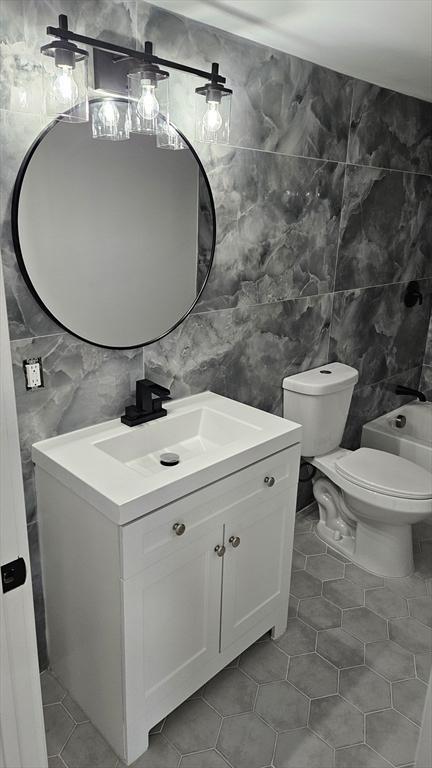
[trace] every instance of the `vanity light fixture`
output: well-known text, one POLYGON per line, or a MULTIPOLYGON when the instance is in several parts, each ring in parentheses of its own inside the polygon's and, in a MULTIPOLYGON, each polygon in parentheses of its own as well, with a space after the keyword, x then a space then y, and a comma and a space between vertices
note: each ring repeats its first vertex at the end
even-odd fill
MULTIPOLYGON (((87 64, 89 55, 87 51, 66 39, 59 39, 41 47, 41 53, 46 56, 47 60, 43 69, 43 85, 45 108, 46 114, 53 117, 63 116, 64 120, 86 122, 89 117, 87 64)), ((68 32, 67 16, 61 15, 59 19, 59 29, 64 33, 68 32)))
POLYGON ((93 49, 94 89, 103 91, 112 98, 99 105, 97 112, 92 109, 92 129, 94 138, 126 139, 129 132, 162 135, 157 146, 181 150, 183 142, 173 140, 174 127, 170 132, 168 88, 169 74, 161 66, 195 75, 208 81, 204 86, 196 89, 199 100, 196 110, 196 138, 202 141, 227 143, 229 136, 230 108, 232 91, 225 86, 226 78, 219 74, 219 65, 213 62, 211 72, 157 57, 153 52, 153 46, 150 41, 146 41, 143 52, 75 33, 69 29, 66 15, 60 14, 58 27, 47 26, 47 34, 55 38, 54 42, 41 46, 41 53, 52 59, 53 67, 44 67, 45 89, 45 102, 47 114, 69 120, 89 120, 87 72, 88 51, 77 47, 77 43, 93 49), (117 116, 118 105, 115 99, 126 95, 128 99, 129 123, 123 120, 122 112, 117 116))
POLYGON ((195 92, 198 97, 196 103, 195 137, 198 141, 228 143, 229 137, 231 102, 232 91, 219 81, 219 72, 218 64, 212 64, 211 81, 200 87, 196 88, 195 92), (205 101, 201 98, 205 96, 205 101))
MULTIPOLYGON (((161 69, 157 64, 148 63, 144 65, 142 63, 138 70, 127 74, 130 119, 132 132, 143 133, 154 135, 158 134, 160 123, 159 116, 163 115, 167 120, 169 116, 169 73, 161 69)), ((149 56, 153 56, 153 46, 151 42, 145 42, 145 51, 149 56)))

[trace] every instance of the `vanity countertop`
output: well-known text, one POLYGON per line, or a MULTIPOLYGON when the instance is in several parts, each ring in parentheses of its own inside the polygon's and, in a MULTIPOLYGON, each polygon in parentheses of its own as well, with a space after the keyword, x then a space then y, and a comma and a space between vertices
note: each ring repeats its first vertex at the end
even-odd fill
POLYGON ((301 439, 301 425, 211 392, 205 392, 167 403, 168 415, 161 419, 133 427, 126 426, 116 419, 35 443, 32 449, 32 458, 37 467, 49 473, 119 525, 123 525, 279 451, 299 443, 301 439), (178 465, 169 467, 160 465, 160 455, 165 452, 176 452, 180 459, 178 465))

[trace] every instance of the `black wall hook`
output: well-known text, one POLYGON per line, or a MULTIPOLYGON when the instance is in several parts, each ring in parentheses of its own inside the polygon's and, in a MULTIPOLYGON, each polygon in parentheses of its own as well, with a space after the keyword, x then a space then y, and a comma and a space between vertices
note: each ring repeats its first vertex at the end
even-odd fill
POLYGON ((421 305, 423 301, 423 294, 421 293, 418 281, 411 281, 408 285, 405 292, 404 297, 404 303, 406 307, 414 307, 417 303, 421 305))

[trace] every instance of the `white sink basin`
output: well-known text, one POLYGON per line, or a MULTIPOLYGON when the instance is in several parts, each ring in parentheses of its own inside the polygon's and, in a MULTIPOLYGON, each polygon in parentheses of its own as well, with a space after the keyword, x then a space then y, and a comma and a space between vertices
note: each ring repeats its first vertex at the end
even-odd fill
POLYGON ((169 473, 174 468, 161 465, 160 458, 164 453, 171 452, 178 454, 182 465, 204 455, 210 460, 217 450, 239 441, 257 437, 260 429, 239 419, 217 411, 209 407, 200 407, 184 413, 180 412, 171 418, 165 417, 147 424, 145 429, 130 428, 127 434, 123 434, 97 442, 95 446, 129 467, 146 476, 162 472, 169 473))
POLYGON ((167 403, 168 416, 132 428, 124 425, 117 419, 33 444, 32 457, 39 470, 49 472, 116 523, 123 525, 139 517, 259 460, 299 442, 301 438, 301 427, 297 424, 210 392, 167 403), (180 457, 179 465, 167 467, 160 464, 160 455, 167 452, 176 452, 180 457))

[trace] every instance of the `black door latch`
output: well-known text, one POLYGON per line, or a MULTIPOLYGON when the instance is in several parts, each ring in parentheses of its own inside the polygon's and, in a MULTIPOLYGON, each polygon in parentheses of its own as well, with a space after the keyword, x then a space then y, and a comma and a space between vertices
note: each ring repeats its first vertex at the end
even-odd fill
POLYGON ((1 566, 1 578, 3 593, 6 593, 24 584, 26 579, 26 567, 24 559, 20 557, 15 560, 1 566))

